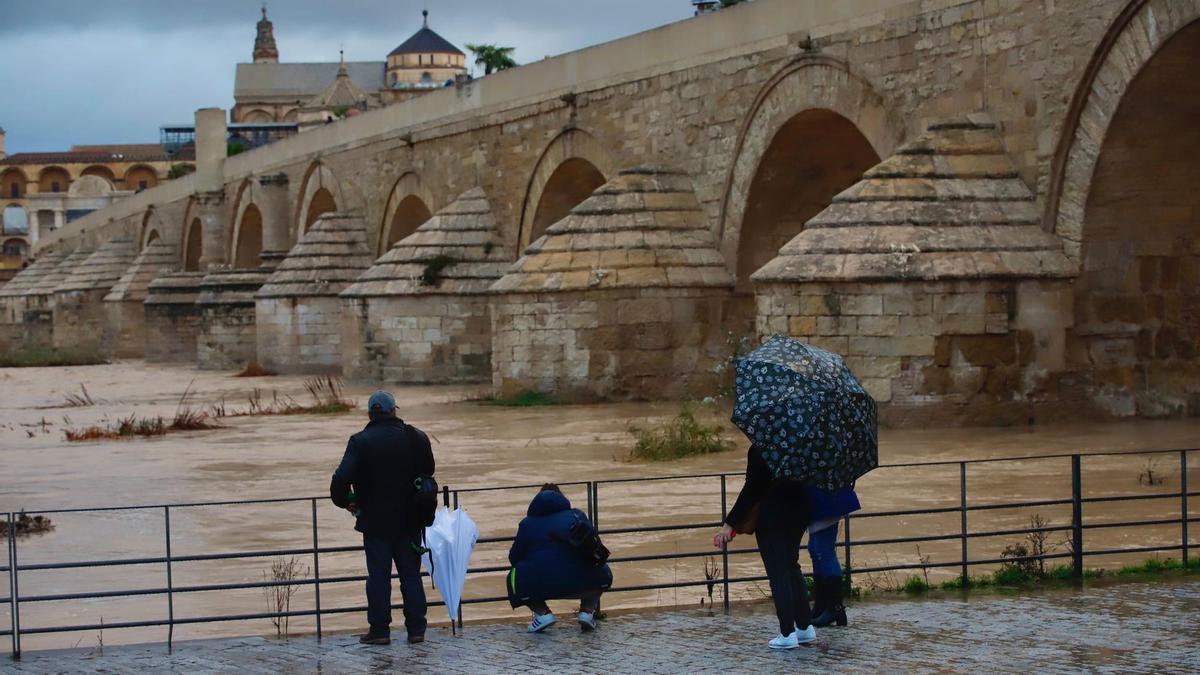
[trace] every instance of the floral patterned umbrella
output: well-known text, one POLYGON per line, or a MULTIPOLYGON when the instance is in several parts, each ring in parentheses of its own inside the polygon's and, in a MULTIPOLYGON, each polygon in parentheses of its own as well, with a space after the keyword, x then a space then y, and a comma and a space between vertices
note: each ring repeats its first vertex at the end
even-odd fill
POLYGON ((878 466, 878 433, 876 404, 838 355, 784 336, 773 336, 761 347, 736 362, 736 397, 732 420, 762 452, 764 458, 776 476, 807 482, 826 489, 835 490, 851 485, 856 479, 878 466))

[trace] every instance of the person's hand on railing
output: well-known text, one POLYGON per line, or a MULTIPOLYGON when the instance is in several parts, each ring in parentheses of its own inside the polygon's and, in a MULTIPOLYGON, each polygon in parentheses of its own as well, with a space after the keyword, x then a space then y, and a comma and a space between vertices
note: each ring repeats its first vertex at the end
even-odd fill
POLYGON ((737 536, 733 529, 729 524, 724 524, 716 534, 713 539, 713 546, 716 548, 721 548, 733 540, 737 536))

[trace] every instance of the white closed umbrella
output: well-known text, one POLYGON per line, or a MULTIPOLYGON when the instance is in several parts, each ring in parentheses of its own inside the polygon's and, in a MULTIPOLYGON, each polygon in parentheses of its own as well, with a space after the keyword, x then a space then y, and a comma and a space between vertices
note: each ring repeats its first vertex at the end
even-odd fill
POLYGON ((453 627, 457 620, 471 554, 479 535, 477 525, 460 507, 452 512, 443 506, 436 512, 433 525, 425 529, 425 546, 430 550, 423 555, 423 562, 433 581, 435 587, 445 604, 453 627))

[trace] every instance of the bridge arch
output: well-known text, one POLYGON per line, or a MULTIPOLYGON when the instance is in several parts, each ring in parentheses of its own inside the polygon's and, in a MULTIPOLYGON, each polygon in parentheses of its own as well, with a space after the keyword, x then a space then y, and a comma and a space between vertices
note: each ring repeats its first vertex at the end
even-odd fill
POLYGON ((147 209, 143 215, 138 239, 141 245, 140 248, 144 249, 151 243, 156 240, 161 238, 161 233, 166 230, 157 210, 152 206, 147 209))
POLYGON ((1069 329, 1068 361, 1072 368, 1087 373, 1095 400, 1112 414, 1147 416, 1200 416, 1200 311, 1200 192, 1195 190, 1200 178, 1200 84, 1193 71, 1200 60, 1200 4, 1174 3, 1132 2, 1104 40, 1076 95, 1080 105, 1072 126, 1065 127, 1069 139, 1057 177, 1053 219, 1047 218, 1081 268, 1074 287, 1074 323, 1069 329))
POLYGON ((234 200, 233 217, 233 227, 230 232, 229 239, 226 243, 227 259, 232 262, 235 268, 253 268, 260 265, 264 239, 264 226, 262 210, 257 202, 260 196, 261 186, 256 179, 248 178, 241 183, 234 200))
POLYGON ((398 179, 389 194, 379 232, 377 255, 381 256, 397 242, 412 233, 422 224, 431 218, 435 202, 431 193, 418 174, 414 172, 407 172, 398 179))
POLYGON ((303 180, 295 216, 296 226, 293 244, 303 235, 315 220, 325 213, 347 207, 339 181, 331 170, 321 162, 314 162, 308 169, 303 180))
POLYGON ((180 247, 181 265, 181 270, 191 272, 200 271, 200 260, 203 248, 203 228, 199 213, 197 200, 194 196, 189 202, 185 212, 182 230, 183 234, 180 247))
POLYGON ((548 226, 566 216, 572 208, 581 202, 617 172, 616 158, 590 133, 577 129, 568 129, 553 139, 538 159, 528 185, 522 211, 519 245, 521 251, 540 236, 548 226))
POLYGON ((742 283, 801 229, 803 223, 827 206, 836 194, 859 180, 864 171, 891 154, 903 136, 902 127, 887 110, 882 99, 866 81, 850 72, 845 63, 827 56, 806 56, 789 64, 766 83, 743 123, 735 147, 735 158, 725 185, 720 218, 722 249, 742 283))

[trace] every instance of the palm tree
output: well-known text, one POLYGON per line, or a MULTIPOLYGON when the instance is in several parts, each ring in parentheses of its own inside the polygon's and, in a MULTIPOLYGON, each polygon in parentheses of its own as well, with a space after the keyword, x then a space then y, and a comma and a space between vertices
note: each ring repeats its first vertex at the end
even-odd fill
POLYGON ((510 55, 516 49, 512 47, 502 47, 492 44, 466 44, 467 49, 475 56, 475 64, 483 66, 486 74, 515 67, 519 64, 510 55))

